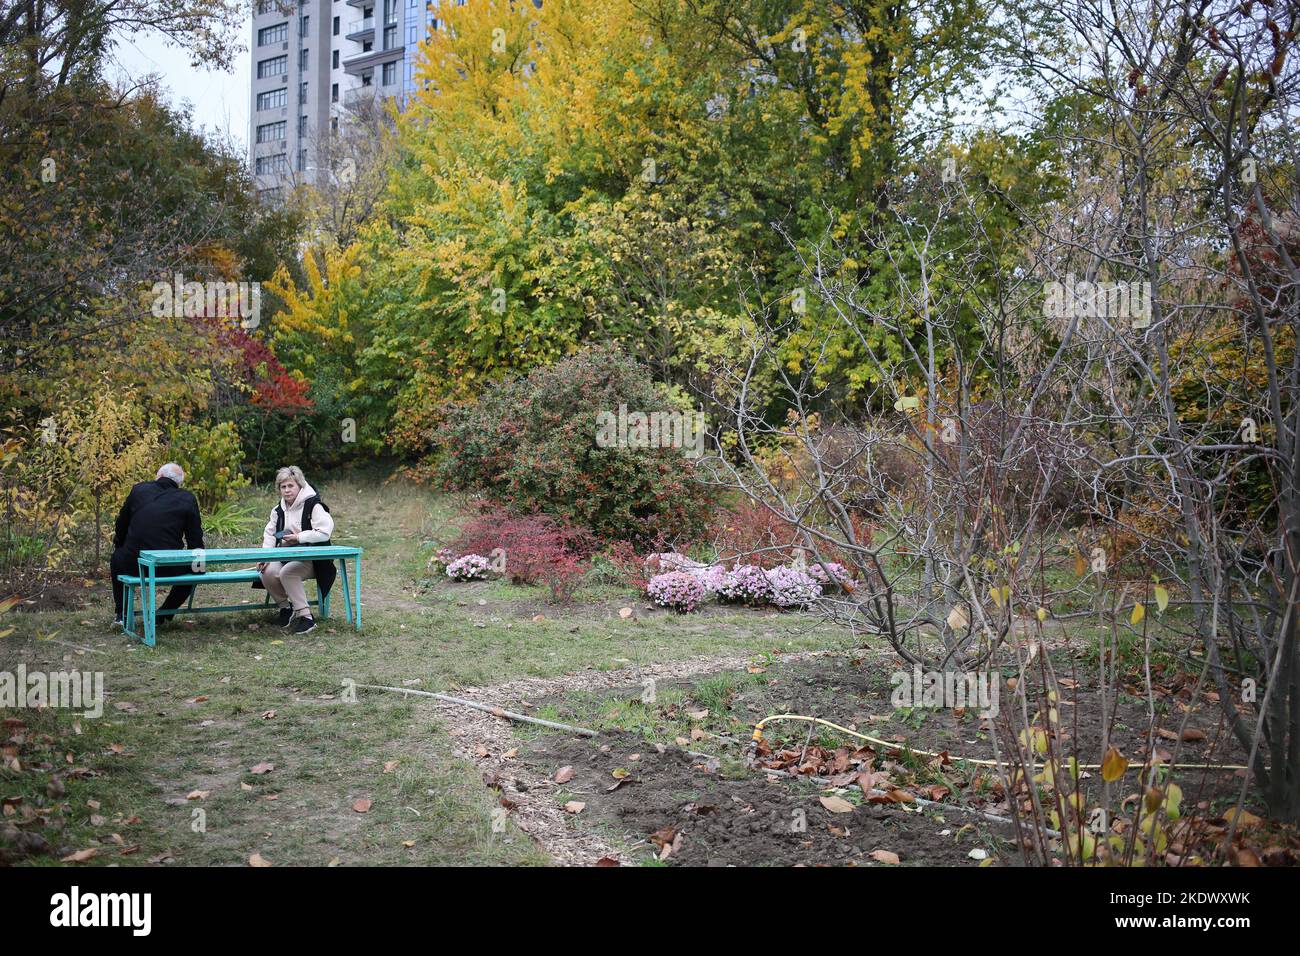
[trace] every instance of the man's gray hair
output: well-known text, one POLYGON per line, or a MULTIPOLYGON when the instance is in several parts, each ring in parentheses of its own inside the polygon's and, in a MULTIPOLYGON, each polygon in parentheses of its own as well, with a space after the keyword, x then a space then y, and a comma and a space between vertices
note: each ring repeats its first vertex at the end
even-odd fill
POLYGON ((171 479, 176 482, 178 486, 183 484, 185 476, 183 469, 177 463, 168 463, 161 466, 158 470, 156 477, 161 478, 165 477, 171 479))

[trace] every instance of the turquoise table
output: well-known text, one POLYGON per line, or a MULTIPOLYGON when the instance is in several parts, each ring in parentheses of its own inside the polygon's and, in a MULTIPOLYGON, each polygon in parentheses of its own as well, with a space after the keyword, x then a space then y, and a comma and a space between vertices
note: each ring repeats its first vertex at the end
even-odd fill
MULTIPOLYGON (((341 571, 341 585, 348 619, 359 631, 361 626, 361 548, 327 545, 262 548, 142 551, 139 556, 139 578, 123 575, 118 578, 126 587, 126 601, 123 622, 125 632, 152 647, 156 642, 156 592, 159 585, 245 583, 260 579, 255 568, 236 571, 208 571, 211 566, 297 560, 338 560, 341 571), (143 636, 134 631, 133 588, 140 587, 143 636), (159 577, 157 573, 159 567, 189 566, 191 573, 159 577), (349 576, 348 562, 353 562, 354 572, 349 576)), ((232 606, 193 607, 193 598, 196 588, 186 608, 164 613, 214 613, 265 608, 265 604, 246 603, 232 606)), ((308 603, 318 605, 323 617, 328 617, 329 601, 327 596, 308 603)))

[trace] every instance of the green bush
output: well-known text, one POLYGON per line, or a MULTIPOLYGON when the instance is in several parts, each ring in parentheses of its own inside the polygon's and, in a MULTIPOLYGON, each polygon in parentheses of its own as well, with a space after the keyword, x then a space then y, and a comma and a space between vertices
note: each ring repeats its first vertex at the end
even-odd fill
POLYGON ((211 510, 205 510, 202 516, 205 539, 210 541, 209 546, 249 546, 248 541, 256 535, 256 543, 260 543, 260 532, 266 516, 254 505, 230 499, 211 510))
POLYGON ((243 453, 239 434, 233 422, 222 422, 214 426, 186 424, 170 428, 168 434, 171 459, 180 465, 185 472, 185 487, 195 494, 203 514, 215 511, 237 491, 250 483, 241 472, 243 453))
POLYGON ((648 542, 691 540, 702 530, 708 503, 708 489, 693 479, 693 463, 680 448, 597 447, 598 417, 602 411, 616 414, 621 403, 630 411, 690 411, 653 381, 647 369, 614 347, 588 348, 556 364, 536 369, 527 376, 492 385, 473 404, 450 407, 436 439, 443 455, 438 473, 449 488, 486 494, 515 512, 555 514, 606 539, 648 542))

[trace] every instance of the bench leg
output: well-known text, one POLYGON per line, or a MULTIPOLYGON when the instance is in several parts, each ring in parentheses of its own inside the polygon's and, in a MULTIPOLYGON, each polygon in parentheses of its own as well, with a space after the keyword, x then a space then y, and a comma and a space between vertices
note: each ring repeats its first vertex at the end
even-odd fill
POLYGON ((134 632, 134 600, 135 586, 128 584, 124 586, 123 629, 125 634, 139 641, 139 635, 134 632))
POLYGON ((330 603, 328 591, 322 592, 318 581, 317 585, 318 607, 322 619, 328 619, 330 603))

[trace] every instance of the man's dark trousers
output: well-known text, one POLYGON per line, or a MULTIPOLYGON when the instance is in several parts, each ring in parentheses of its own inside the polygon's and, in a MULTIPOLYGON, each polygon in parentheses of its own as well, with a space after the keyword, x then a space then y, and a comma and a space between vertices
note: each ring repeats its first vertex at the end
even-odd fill
MULTIPOLYGON (((116 618, 121 619, 124 612, 125 585, 118 581, 118 574, 134 575, 139 574, 138 553, 133 554, 117 548, 110 557, 110 566, 113 579, 113 592, 116 618)), ((188 599, 193 590, 193 585, 179 584, 171 587, 159 610, 164 611, 174 610, 182 606, 188 599)), ((160 579, 165 577, 191 573, 191 567, 182 565, 158 567, 155 575, 160 579)))

